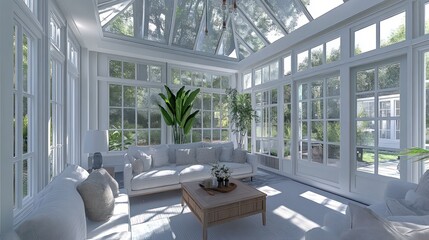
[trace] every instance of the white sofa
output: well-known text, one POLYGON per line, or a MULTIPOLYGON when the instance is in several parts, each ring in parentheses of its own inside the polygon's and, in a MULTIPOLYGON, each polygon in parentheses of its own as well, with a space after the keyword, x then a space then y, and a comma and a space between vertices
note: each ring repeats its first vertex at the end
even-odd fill
POLYGON ((416 190, 417 184, 396 180, 388 183, 387 187, 384 194, 385 201, 380 203, 374 204, 367 207, 377 218, 385 222, 380 225, 388 225, 392 228, 387 232, 391 233, 393 228, 394 236, 397 232, 403 237, 395 238, 390 235, 387 237, 384 232, 380 232, 378 226, 373 225, 374 229, 368 226, 364 227, 365 224, 375 224, 368 220, 360 225, 358 222, 352 223, 356 218, 352 220, 352 215, 348 209, 345 215, 337 212, 324 215, 324 226, 312 229, 305 234, 305 240, 324 240, 357 239, 429 239, 429 217, 428 213, 411 207, 405 202, 406 195, 409 195, 410 190, 416 190), (377 234, 372 234, 376 228, 377 234), (356 229, 354 234, 352 228, 356 229), (408 234, 419 234, 413 236, 408 234), (359 233, 359 237, 355 236, 359 233), (410 211, 411 208, 415 211, 410 211))
POLYGON ((57 176, 36 196, 34 203, 32 212, 22 221, 18 225, 15 229, 6 234, 3 239, 40 240, 55 240, 59 239, 66 240, 99 239, 131 239, 131 225, 129 213, 129 199, 122 188, 119 194, 115 199, 115 205, 113 215, 108 221, 102 222, 93 222, 86 217, 84 203, 79 193, 76 188, 78 184, 85 180, 89 174, 85 169, 75 165, 70 165, 61 173, 57 176))
MULTIPOLYGON (((211 170, 212 164, 194 162, 190 164, 186 164, 182 165, 176 162, 176 150, 181 149, 185 149, 212 148, 216 150, 216 157, 219 161, 221 158, 226 156, 221 152, 234 147, 232 142, 208 143, 198 142, 196 143, 180 144, 160 145, 143 147, 137 146, 131 146, 125 154, 124 159, 125 164, 124 169, 124 187, 130 197, 132 196, 148 194, 181 188, 181 183, 184 182, 202 180, 211 178, 211 170), (136 157, 141 151, 151 155, 153 160, 149 168, 140 173, 133 173, 132 163, 136 157), (161 166, 155 162, 160 159, 153 159, 153 155, 162 152, 167 159, 161 159, 167 163, 161 166)), ((220 165, 224 164, 232 170, 232 178, 240 178, 253 177, 257 171, 257 161, 256 156, 246 153, 246 161, 243 163, 233 162, 232 159, 228 161, 219 162, 220 165)))

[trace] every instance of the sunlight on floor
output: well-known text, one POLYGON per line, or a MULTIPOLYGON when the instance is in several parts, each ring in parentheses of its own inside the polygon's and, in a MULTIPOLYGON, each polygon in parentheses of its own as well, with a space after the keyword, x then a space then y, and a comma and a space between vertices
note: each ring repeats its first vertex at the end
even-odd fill
POLYGON ((320 225, 314 222, 302 215, 282 205, 277 208, 273 210, 273 213, 284 219, 288 220, 296 226, 304 231, 307 231, 311 229, 316 227, 320 227, 320 225))
POLYGON ((335 200, 331 199, 319 194, 315 193, 311 191, 309 191, 302 193, 300 196, 309 200, 325 206, 326 207, 339 212, 344 213, 345 213, 347 206, 347 204, 344 204, 335 200))
POLYGON ((265 186, 257 188, 258 190, 263 192, 267 194, 267 196, 272 196, 276 195, 281 194, 281 191, 279 191, 269 186, 265 186))

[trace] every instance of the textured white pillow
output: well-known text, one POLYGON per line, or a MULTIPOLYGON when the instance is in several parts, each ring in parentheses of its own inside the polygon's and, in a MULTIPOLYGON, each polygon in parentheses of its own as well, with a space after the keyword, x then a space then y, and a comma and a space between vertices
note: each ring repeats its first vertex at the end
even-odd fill
POLYGON ((247 151, 242 149, 234 149, 233 152, 233 156, 232 158, 233 162, 238 163, 245 163, 247 158, 247 151))
POLYGON ((139 174, 144 171, 148 171, 152 166, 152 156, 144 152, 139 150, 134 155, 135 158, 133 162, 132 161, 133 174, 139 174))
POLYGON ((425 173, 420 179, 418 184, 415 190, 410 190, 406 193, 405 198, 405 200, 410 206, 419 211, 429 212, 429 170, 425 172, 425 173))
POLYGON ((98 169, 93 171, 98 171, 104 176, 110 187, 112 191, 114 197, 116 198, 118 196, 119 192, 119 187, 118 182, 103 168, 98 169))
POLYGON ((232 162, 233 149, 234 151, 233 147, 222 147, 222 150, 220 156, 220 161, 223 162, 232 162))
POLYGON ((194 164, 196 163, 195 156, 195 149, 176 149, 176 164, 179 165, 183 165, 194 164))
POLYGON ((86 215, 90 220, 95 221, 106 221, 113 215, 115 200, 111 189, 105 177, 98 171, 93 171, 86 180, 81 183, 76 187, 81 196, 83 200, 85 207, 85 211, 86 215))
POLYGON ((159 167, 164 166, 169 164, 169 160, 168 147, 164 145, 160 145, 159 147, 153 148, 150 149, 150 153, 152 156, 152 163, 154 167, 159 167))
POLYGON ((362 207, 356 204, 350 203, 349 206, 351 221, 351 230, 344 232, 341 236, 341 240, 359 240, 363 239, 384 240, 401 240, 403 239, 400 233, 398 233, 393 225, 388 221, 377 216, 370 208, 362 207))
POLYGON ((205 148, 197 148, 196 151, 196 159, 198 163, 205 164, 213 164, 217 162, 216 153, 216 149, 211 147, 207 147, 205 148))

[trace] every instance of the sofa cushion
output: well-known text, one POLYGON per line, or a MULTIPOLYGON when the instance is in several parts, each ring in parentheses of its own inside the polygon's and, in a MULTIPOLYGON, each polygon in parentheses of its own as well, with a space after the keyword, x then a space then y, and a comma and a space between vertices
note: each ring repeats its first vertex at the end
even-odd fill
POLYGON ((207 147, 203 148, 197 148, 196 151, 196 161, 201 164, 213 164, 217 162, 218 160, 218 158, 216 156, 216 149, 211 147, 207 147))
POLYGON ((114 199, 112 191, 105 177, 98 171, 93 171, 86 180, 79 184, 77 188, 84 202, 86 215, 90 220, 97 221, 105 221, 109 219, 113 214, 114 206, 114 199))
POLYGON ((223 162, 232 162, 233 160, 233 149, 234 151, 233 147, 222 147, 221 150, 220 161, 223 162))
POLYGON ((168 149, 169 158, 169 162, 172 163, 176 163, 176 149, 188 149, 192 148, 195 149, 203 146, 203 143, 201 142, 195 142, 195 143, 177 144, 170 144, 168 145, 169 151, 168 149))
POLYGON ((134 176, 131 182, 131 190, 140 190, 159 187, 164 186, 179 184, 179 176, 177 171, 175 165, 171 164, 169 165, 157 168, 153 168, 146 172, 142 172, 141 174, 134 176))
POLYGON ((177 169, 179 173, 179 178, 180 182, 187 182, 201 180, 211 178, 211 167, 210 165, 200 164, 193 164, 195 165, 190 165, 180 168, 179 166, 177 169))
POLYGON ((114 197, 117 197, 119 192, 119 186, 117 181, 103 168, 99 169, 93 171, 98 171, 104 176, 110 187, 112 191, 114 197))
POLYGON ((239 163, 227 162, 222 163, 231 170, 232 170, 232 174, 233 178, 235 176, 244 175, 252 173, 252 166, 248 163, 239 163))
POLYGON ((353 203, 350 203, 349 206, 351 221, 351 230, 347 231, 342 234, 341 239, 348 240, 369 239, 386 240, 390 240, 403 239, 401 235, 397 232, 394 226, 388 221, 384 219, 379 217, 371 210, 369 208, 363 207, 353 203))
POLYGON ((232 158, 233 162, 238 163, 245 163, 247 158, 247 151, 243 149, 234 149, 233 152, 233 156, 232 158))
POLYGON ((136 154, 133 156, 134 158, 132 162, 131 162, 133 170, 133 174, 138 174, 144 171, 146 171, 150 169, 152 165, 152 156, 142 151, 138 150, 136 154))
POLYGON ((152 156, 152 161, 153 167, 159 167, 164 166, 169 164, 169 160, 168 147, 165 145, 161 145, 150 149, 150 153, 152 156))
POLYGON ((220 160, 222 152, 223 152, 223 148, 234 148, 234 146, 233 142, 212 142, 210 143, 204 142, 203 147, 211 147, 216 149, 216 158, 220 160))
POLYGON ((24 219, 16 228, 17 235, 22 239, 63 239, 67 240, 86 239, 86 234, 87 230, 84 203, 75 186, 84 179, 83 178, 89 174, 83 168, 74 165, 70 165, 61 173, 57 176, 39 193, 35 199, 33 209, 29 216, 24 219))
POLYGON ((188 148, 190 149, 176 149, 176 164, 179 165, 185 165, 197 163, 195 158, 196 154, 196 150, 192 148, 188 148))
POLYGON ((89 220, 87 222, 87 227, 88 231, 87 238, 90 239, 132 239, 129 235, 131 231, 129 221, 130 223, 129 214, 129 200, 128 196, 122 191, 115 199, 115 206, 114 210, 113 215, 108 221, 104 222, 96 222, 89 220))

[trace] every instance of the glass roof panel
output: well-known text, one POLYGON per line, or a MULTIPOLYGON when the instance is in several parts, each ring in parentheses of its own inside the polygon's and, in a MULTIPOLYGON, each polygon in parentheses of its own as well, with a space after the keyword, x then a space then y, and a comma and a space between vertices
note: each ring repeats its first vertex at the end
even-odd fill
POLYGON ((305 6, 314 19, 315 19, 329 11, 342 4, 343 4, 343 0, 301 0, 301 1, 305 6))
POLYGON ((198 37, 196 50, 198 51, 209 52, 214 54, 218 45, 222 32, 223 14, 221 9, 218 5, 214 3, 219 1, 217 0, 209 0, 209 9, 207 13, 207 17, 204 16, 203 20, 201 21, 202 27, 201 25, 199 35, 198 37), (208 34, 206 35, 205 31, 207 26, 208 34), (208 20, 208 24, 206 26, 206 20, 208 20))
POLYGON ((237 54, 234 41, 234 37, 232 29, 232 25, 231 20, 227 23, 227 27, 224 32, 223 31, 221 42, 220 40, 217 52, 217 55, 221 55, 237 59, 237 54))
POLYGON ((145 31, 144 32, 144 38, 148 40, 163 42, 166 42, 168 39, 171 26, 173 9, 173 1, 169 0, 144 0, 144 11, 145 9, 144 20, 145 25, 144 27, 145 31))
POLYGON ((235 31, 249 46, 255 52, 263 48, 265 45, 258 35, 256 33, 251 25, 247 23, 243 17, 239 14, 234 18, 236 18, 235 25, 235 31))
MULTIPOLYGON (((215 56, 241 60, 256 52, 332 9, 342 4, 346 0, 237 0, 237 5, 231 0, 226 1, 227 5, 226 9, 222 10, 223 1, 215 0, 98 0, 97 4, 101 27, 103 31, 123 36, 138 38, 144 44, 150 41, 167 45, 171 48, 194 50, 195 53, 213 54, 215 56), (205 32, 207 26, 208 33, 205 32)), ((106 34, 106 38, 114 36, 106 34)))
POLYGON ((204 0, 178 0, 176 9, 175 14, 176 12, 175 20, 174 35, 173 44, 178 45, 185 48, 193 49, 196 39, 202 17, 204 8, 204 0))
POLYGON ((239 52, 239 59, 241 60, 247 57, 251 54, 244 45, 245 44, 241 44, 243 43, 237 41, 239 52))
POLYGON ((122 0, 108 1, 101 1, 99 0, 99 4, 98 6, 100 22, 102 27, 103 27, 129 5, 132 0, 128 0, 124 1, 122 0))
POLYGON ((294 0, 264 0, 273 12, 277 18, 281 21, 285 28, 289 33, 295 30, 308 23, 309 19, 305 15, 302 10, 298 8, 294 0))
POLYGON ((238 3, 239 8, 243 10, 241 11, 246 14, 250 20, 259 31, 265 36, 267 40, 271 43, 279 39, 284 36, 284 35, 280 28, 275 24, 273 20, 257 2, 256 0, 243 0, 238 3))
POLYGON ((134 36, 134 25, 133 10, 133 6, 132 4, 122 12, 115 17, 112 21, 108 23, 104 29, 105 31, 117 34, 128 36, 134 36))

